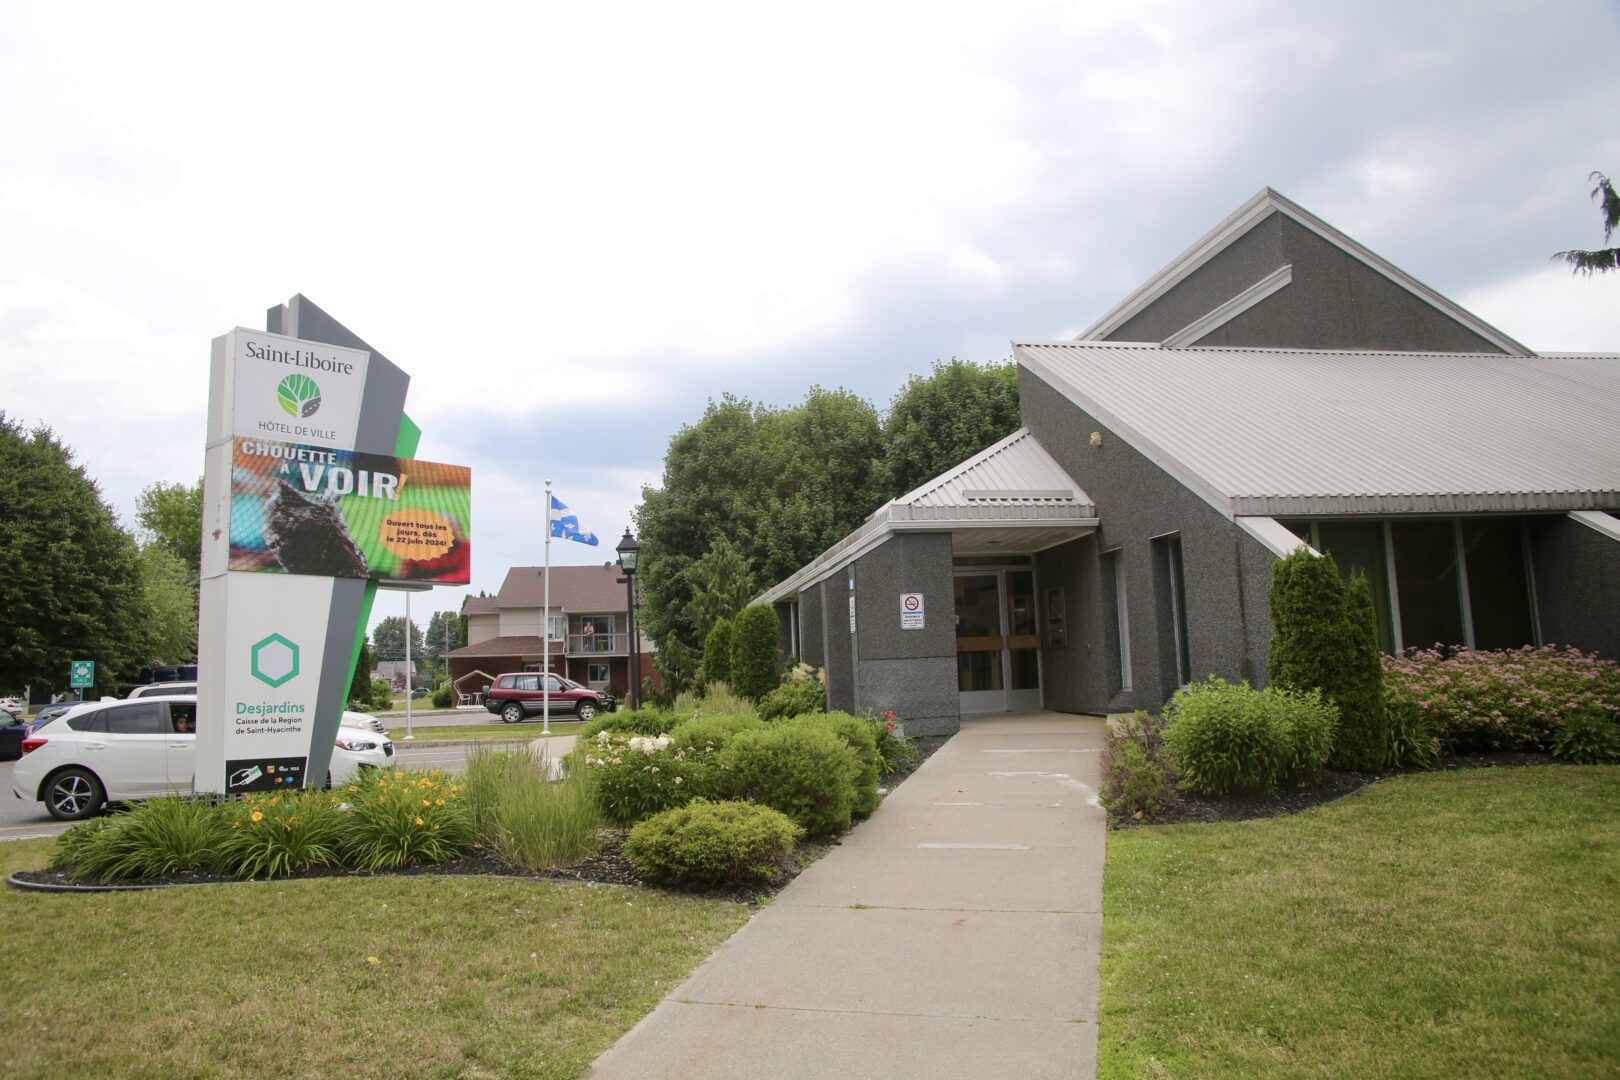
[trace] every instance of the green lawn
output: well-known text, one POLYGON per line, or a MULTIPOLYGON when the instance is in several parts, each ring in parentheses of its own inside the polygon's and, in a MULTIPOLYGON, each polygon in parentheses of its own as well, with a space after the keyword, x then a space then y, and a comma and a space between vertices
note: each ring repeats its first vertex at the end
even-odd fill
MULTIPOLYGON (((383 877, 173 889, 135 894, 51 895, 0 888, 0 921, 10 928, 0 980, 10 1028, 0 1047, 0 1074, 10 1079, 69 1076, 172 1077, 340 1076, 345 1077, 575 1077, 747 918, 743 905, 624 888, 485 879, 383 877)), ((0 872, 42 866, 49 858, 53 840, 0 843, 0 872)))
POLYGON ((1100 1043, 1101 1077, 1612 1076, 1620 1063, 1620 767, 1539 767, 1415 775, 1374 785, 1354 797, 1295 816, 1253 822, 1130 830, 1110 833, 1105 883, 1100 1043))

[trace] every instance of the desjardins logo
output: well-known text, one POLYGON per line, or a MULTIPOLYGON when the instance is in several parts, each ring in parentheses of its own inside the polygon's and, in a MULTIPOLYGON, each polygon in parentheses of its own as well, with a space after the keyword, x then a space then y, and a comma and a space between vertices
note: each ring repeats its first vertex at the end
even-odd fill
POLYGON ((277 395, 280 406, 289 416, 306 418, 314 415, 319 409, 321 402, 321 391, 316 382, 310 377, 300 374, 292 374, 282 379, 277 388, 277 395))

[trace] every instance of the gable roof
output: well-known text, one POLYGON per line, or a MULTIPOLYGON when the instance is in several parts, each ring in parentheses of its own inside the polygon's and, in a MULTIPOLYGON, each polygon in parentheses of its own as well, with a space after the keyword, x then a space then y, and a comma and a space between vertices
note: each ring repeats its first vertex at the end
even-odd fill
POLYGON ((874 512, 860 527, 755 601, 769 603, 789 597, 833 574, 900 531, 954 532, 1001 544, 1006 530, 1017 530, 1022 543, 1037 550, 1070 540, 1091 530, 1097 523, 1093 501, 1047 452, 1026 427, 1019 430, 874 512))
MULTIPOLYGON (((1105 339, 1275 212, 1288 217, 1499 348, 1512 355, 1531 355, 1531 350, 1268 186, 1259 192, 1076 337, 1080 341, 1105 339)), ((1229 318, 1288 283, 1284 266, 1208 314, 1229 318)), ((1201 319, 1186 330, 1190 331, 1205 322, 1201 319)))
POLYGON ((1620 357, 1616 355, 1561 354, 1521 357, 1487 353, 1429 353, 1162 346, 1156 343, 1015 342, 1017 361, 1226 515, 1296 516, 1343 513, 1437 513, 1620 508, 1620 357))
MULTIPOLYGON (((617 581, 623 572, 612 563, 602 566, 551 566, 551 606, 564 612, 618 612, 627 610, 626 587, 617 581)), ((471 597, 464 600, 463 614, 488 614, 511 608, 542 608, 545 600, 545 575, 543 566, 516 566, 510 568, 497 595, 493 597, 471 597)))

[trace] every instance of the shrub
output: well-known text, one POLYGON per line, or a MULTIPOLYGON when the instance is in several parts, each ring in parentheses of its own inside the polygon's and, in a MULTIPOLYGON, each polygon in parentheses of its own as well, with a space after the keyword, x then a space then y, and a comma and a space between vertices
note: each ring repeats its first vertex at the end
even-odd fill
POLYGON ((1409 702, 1388 701, 1386 705, 1387 714, 1385 728, 1386 747, 1383 762, 1384 767, 1430 769, 1437 765, 1441 754, 1440 725, 1436 715, 1409 702))
POLYGON ((763 729, 765 725, 760 719, 750 714, 735 714, 724 716, 713 716, 699 715, 677 725, 671 733, 672 748, 679 749, 720 751, 733 735, 743 731, 763 729))
POLYGON ((718 683, 729 683, 731 679, 731 658, 733 643, 733 627, 730 619, 722 618, 717 620, 704 641, 700 670, 703 682, 707 685, 718 683))
POLYGON ((736 735, 719 755, 726 794, 766 805, 781 811, 812 836, 827 836, 845 829, 850 825, 855 795, 855 779, 860 768, 854 752, 830 731, 789 725, 736 735))
POLYGON ((1337 767, 1353 769, 1377 768, 1385 750, 1382 676, 1371 596, 1364 577, 1358 573, 1347 588, 1331 555, 1316 555, 1301 549, 1273 564, 1270 604, 1272 635, 1268 653, 1268 675, 1273 686, 1300 691, 1320 690, 1325 699, 1339 708, 1341 720, 1332 759, 1337 767))
POLYGON ((878 716, 867 713, 866 718, 873 731, 874 741, 881 763, 881 771, 884 776, 911 768, 916 762, 919 754, 911 739, 901 734, 900 724, 892 710, 878 716))
POLYGON ((1577 710, 1568 715, 1553 737, 1552 752, 1558 757, 1581 764, 1607 764, 1620 762, 1620 726, 1614 715, 1598 708, 1589 707, 1577 710))
POLYGON ((643 880, 693 888, 733 887, 770 881, 804 831, 781 812, 766 806, 698 799, 682 807, 660 813, 634 826, 626 840, 623 851, 643 880))
POLYGON ((243 878, 274 878, 313 866, 341 863, 340 841, 347 822, 333 793, 321 790, 247 794, 240 800, 224 803, 221 810, 225 826, 215 859, 215 866, 224 873, 243 878))
POLYGON ((1186 783, 1203 792, 1217 795, 1268 788, 1283 781, 1308 782, 1317 777, 1331 750, 1337 720, 1336 709, 1315 690, 1304 693, 1274 687, 1255 691, 1246 683, 1235 686, 1215 677, 1176 693, 1168 709, 1164 738, 1186 783))
POLYGON ((550 778, 550 762, 526 750, 510 753, 500 764, 493 784, 495 798, 486 804, 480 839, 490 845, 505 864, 532 871, 575 863, 598 848, 600 819, 589 769, 568 769, 560 780, 550 778))
POLYGON ((1170 764, 1159 724, 1145 712, 1136 712, 1118 727, 1110 726, 1101 760, 1102 783, 1099 794, 1101 803, 1117 817, 1149 817, 1174 800, 1175 773, 1170 764))
POLYGON ((1392 704, 1411 705, 1435 718, 1442 743, 1452 751, 1548 749, 1559 726, 1568 715, 1589 708, 1620 716, 1620 665, 1569 649, 1550 647, 1494 651, 1462 650, 1423 650, 1384 659, 1387 693, 1392 704))
POLYGON ((84 833, 67 845, 72 849, 73 877, 106 880, 148 879, 212 864, 226 829, 221 815, 210 800, 179 796, 152 798, 137 804, 127 813, 104 819, 104 826, 84 833))
POLYGON ((447 682, 434 689, 431 698, 431 702, 436 708, 445 709, 451 707, 454 699, 454 688, 447 682))
POLYGON ((877 792, 879 776, 882 770, 882 761, 878 753, 871 723, 867 719, 853 716, 843 712, 808 714, 780 722, 789 725, 829 731, 839 739, 854 753, 858 767, 853 779, 854 787, 852 814, 856 817, 866 817, 876 809, 880 802, 877 792))
POLYGON ((610 823, 629 826, 654 814, 686 804, 694 798, 714 796, 721 780, 714 751, 673 748, 670 736, 631 736, 604 731, 591 740, 577 742, 574 762, 589 772, 598 808, 610 823))
POLYGON ((384 710, 392 707, 394 693, 392 685, 384 680, 372 680, 370 684, 369 697, 369 703, 373 710, 384 710))
POLYGON ((627 735, 655 736, 669 733, 682 719, 682 715, 666 710, 651 708, 637 710, 622 710, 611 713, 602 713, 582 727, 577 734, 580 744, 588 741, 604 731, 627 735))
POLYGON ((442 770, 415 771, 391 769, 370 770, 345 788, 341 794, 350 804, 342 837, 342 858, 347 865, 364 870, 376 870, 414 864, 439 862, 456 858, 472 845, 474 837, 473 815, 464 784, 456 783, 442 770))
POLYGON ((817 672, 805 663, 789 668, 783 682, 759 699, 759 716, 767 720, 824 712, 826 708, 824 674, 817 672))
POLYGON ((769 605, 752 605, 739 613, 734 624, 731 672, 731 689, 737 694, 751 701, 757 701, 779 684, 776 649, 778 622, 776 614, 769 605))
POLYGON ((109 815, 94 818, 72 825, 58 837, 50 865, 54 868, 70 868, 86 860, 88 850, 97 843, 98 833, 115 826, 115 819, 109 815))

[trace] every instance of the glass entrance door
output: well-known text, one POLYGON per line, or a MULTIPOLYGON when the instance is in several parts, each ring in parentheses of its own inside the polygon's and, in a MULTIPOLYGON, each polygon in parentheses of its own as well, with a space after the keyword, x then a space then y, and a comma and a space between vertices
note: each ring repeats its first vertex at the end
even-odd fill
POLYGON ((963 713, 1040 709, 1039 632, 1032 570, 1010 569, 958 572, 954 580, 957 659, 960 706, 963 713))

